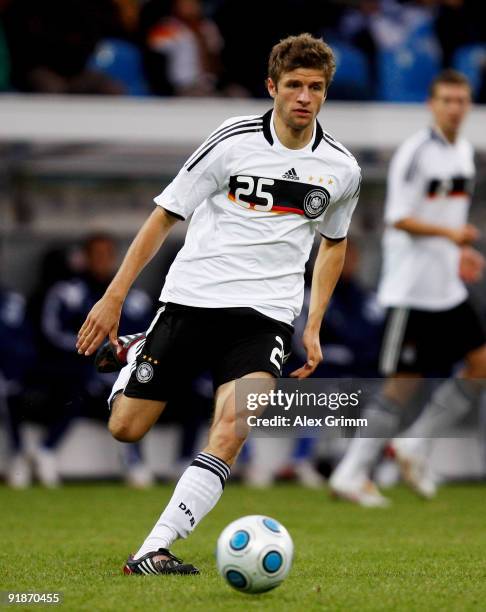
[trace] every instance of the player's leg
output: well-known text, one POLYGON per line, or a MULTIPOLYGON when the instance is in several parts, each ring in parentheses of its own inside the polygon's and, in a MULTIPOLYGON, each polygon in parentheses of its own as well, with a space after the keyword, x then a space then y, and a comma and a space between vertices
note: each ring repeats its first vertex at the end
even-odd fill
POLYGON ((367 419, 368 424, 365 432, 358 433, 351 442, 344 457, 331 476, 330 483, 331 491, 338 496, 365 506, 386 506, 389 502, 379 492, 370 479, 371 471, 388 441, 398 433, 404 408, 421 385, 420 374, 420 345, 418 341, 422 325, 420 312, 395 307, 388 312, 380 359, 380 370, 389 377, 385 382, 379 394, 372 398, 365 408, 362 416, 367 419), (409 349, 414 348, 414 353, 407 363, 403 363, 403 354, 405 346, 409 349))
POLYGON ((428 498, 433 496, 436 491, 435 481, 429 470, 428 458, 433 440, 465 416, 476 403, 485 386, 486 376, 486 340, 481 321, 469 303, 465 302, 444 315, 445 319, 444 330, 448 330, 448 340, 451 353, 451 361, 464 360, 464 366, 457 377, 444 380, 436 389, 420 415, 408 429, 402 433, 402 437, 394 441, 394 448, 405 479, 417 493, 428 498))
POLYGON ((379 491, 371 480, 371 472, 388 442, 398 433, 403 412, 407 404, 417 391, 421 383, 420 374, 404 373, 398 373, 385 382, 381 391, 364 409, 363 416, 368 424, 365 433, 361 432, 353 438, 342 460, 331 476, 330 483, 331 491, 337 496, 362 505, 372 507, 386 507, 390 502, 379 491))
POLYGON ((465 359, 465 365, 459 376, 472 382, 476 381, 476 384, 483 386, 486 379, 486 343, 481 346, 467 353, 465 359))
POLYGON ((111 411, 108 427, 114 438, 123 442, 136 442, 142 438, 158 419, 164 409, 178 372, 179 365, 188 349, 188 340, 193 333, 192 320, 170 303, 159 308, 146 334, 136 334, 119 338, 118 346, 114 347, 107 343, 99 351, 96 358, 97 369, 101 372, 108 372, 116 370, 124 363, 126 364, 120 371, 108 400, 111 411))
MULTIPOLYGON (((210 429, 208 443, 204 451, 222 459, 227 465, 232 466, 236 460, 249 432, 244 419, 238 419, 238 408, 236 404, 236 387, 237 381, 230 381, 219 386, 216 394, 215 411, 213 421, 210 429)), ((261 392, 271 390, 275 385, 275 376, 267 372, 248 373, 240 379, 255 379, 259 381, 258 387, 261 392)))
POLYGON ((440 437, 441 433, 451 427, 467 414, 477 402, 481 393, 485 389, 486 375, 486 345, 468 353, 465 359, 465 366, 456 378, 450 378, 441 383, 434 392, 420 415, 408 429, 402 433, 401 437, 395 440, 393 445, 404 479, 412 488, 416 492, 423 497, 430 498, 436 494, 436 480, 430 470, 428 460, 434 438, 440 437))
POLYGON ((416 440, 415 445, 417 450, 431 438, 435 437, 443 430, 451 426, 468 413, 471 407, 477 400, 479 395, 484 387, 484 382, 486 378, 486 345, 468 354, 465 360, 465 366, 456 378, 447 379, 437 387, 421 414, 407 430, 401 435, 406 438, 412 438, 416 440))
MULTIPOLYGON (((230 474, 230 469, 246 439, 248 430, 237 425, 236 395, 235 391, 236 381, 230 381, 219 386, 216 393, 214 415, 209 434, 208 444, 194 459, 192 463, 181 476, 170 500, 160 517, 140 548, 124 567, 127 574, 139 569, 141 559, 146 564, 148 560, 155 568, 157 573, 168 573, 160 570, 160 563, 166 563, 169 548, 177 539, 188 537, 204 517, 209 513, 219 500, 223 492, 226 481, 230 474)), ((266 371, 247 374, 243 378, 268 379, 268 390, 274 385, 275 377, 266 371)), ((192 571, 179 571, 179 573, 198 573, 194 567, 187 565, 192 571)))
POLYGON ((141 560, 151 559, 157 566, 157 573, 163 573, 160 563, 165 563, 169 548, 177 538, 186 538, 219 500, 230 472, 230 467, 234 462, 248 434, 248 427, 237 421, 236 390, 237 381, 242 379, 259 378, 257 385, 263 392, 274 387, 276 377, 281 375, 282 360, 289 348, 292 331, 291 327, 262 315, 249 308, 235 309, 209 309, 201 315, 208 330, 208 346, 204 349, 213 351, 211 356, 214 383, 216 388, 215 409, 207 446, 195 459, 182 475, 167 506, 142 546, 126 565, 126 571, 133 571, 141 560))
MULTIPOLYGON (((136 370, 136 360, 144 346, 145 336, 140 334, 140 339, 124 350, 124 360, 126 364, 120 371, 108 399, 108 404, 111 412, 108 424, 108 429, 114 438, 122 442, 135 442, 141 439, 154 424, 160 416, 165 407, 166 402, 156 399, 151 399, 128 397, 124 394, 125 390, 136 370)), ((105 358, 101 361, 102 365, 100 369, 100 354, 115 356, 115 349, 107 344, 100 351, 97 356, 98 369, 103 372, 114 370, 106 370, 106 362, 105 358)), ((116 367, 118 362, 114 362, 110 366, 116 367)), ((122 341, 119 347, 123 347, 122 341)))
POLYGON ((113 399, 108 428, 113 437, 120 442, 137 442, 148 432, 157 421, 166 406, 166 402, 132 398, 119 394, 113 399))

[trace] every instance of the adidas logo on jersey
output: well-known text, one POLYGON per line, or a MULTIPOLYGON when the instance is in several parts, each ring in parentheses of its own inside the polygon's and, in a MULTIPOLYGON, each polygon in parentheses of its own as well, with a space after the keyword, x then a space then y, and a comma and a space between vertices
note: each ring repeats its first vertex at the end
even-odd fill
POLYGON ((295 170, 295 168, 292 168, 286 172, 282 175, 282 178, 287 179, 296 180, 300 180, 295 170))

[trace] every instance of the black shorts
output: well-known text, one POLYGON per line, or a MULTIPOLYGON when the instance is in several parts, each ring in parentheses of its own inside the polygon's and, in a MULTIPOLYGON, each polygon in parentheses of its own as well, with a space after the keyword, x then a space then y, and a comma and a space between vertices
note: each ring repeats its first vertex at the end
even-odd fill
POLYGON ((482 320, 470 302, 466 301, 451 309, 443 311, 429 311, 396 307, 388 309, 386 322, 380 357, 380 372, 388 376, 403 372, 415 373, 427 376, 446 377, 450 375, 452 367, 469 353, 486 343, 486 336, 482 320))
POLYGON ((169 400, 184 385, 190 385, 195 376, 204 371, 211 371, 215 390, 223 383, 239 378, 251 372, 264 371, 280 377, 284 356, 289 353, 293 327, 264 315, 251 308, 201 308, 168 303, 160 307, 148 332, 146 341, 137 357, 136 364, 124 392, 127 397, 156 400, 169 400))

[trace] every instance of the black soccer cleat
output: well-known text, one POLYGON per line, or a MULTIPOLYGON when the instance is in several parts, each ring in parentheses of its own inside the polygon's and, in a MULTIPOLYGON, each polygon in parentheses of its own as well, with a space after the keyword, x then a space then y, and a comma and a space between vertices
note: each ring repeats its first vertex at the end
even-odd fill
POLYGON ((110 341, 105 342, 98 351, 95 358, 95 367, 99 373, 111 373, 121 370, 127 363, 127 354, 129 349, 136 343, 145 337, 145 332, 118 337, 118 344, 116 348, 110 341))
POLYGON ((195 575, 200 573, 198 569, 191 564, 186 564, 180 559, 175 556, 167 549, 161 548, 156 551, 150 552, 135 560, 131 554, 123 568, 123 573, 127 575, 137 574, 142 575, 195 575), (167 558, 164 558, 153 562, 153 558, 162 555, 167 558))

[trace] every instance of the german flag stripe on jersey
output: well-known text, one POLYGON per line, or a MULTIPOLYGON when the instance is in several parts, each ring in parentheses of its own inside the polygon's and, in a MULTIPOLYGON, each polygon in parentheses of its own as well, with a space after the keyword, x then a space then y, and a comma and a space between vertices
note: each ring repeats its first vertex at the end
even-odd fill
MULTIPOLYGON (((294 208, 283 206, 274 205, 269 212, 277 214, 287 214, 292 213, 302 215, 304 215, 304 211, 297 208, 294 208)), ((230 193, 229 192, 228 197, 232 202, 238 203, 235 198, 234 194, 230 193)), ((254 208, 259 202, 247 202, 250 206, 250 208, 254 208)))
POLYGON ((473 187, 473 181, 462 176, 456 176, 449 180, 431 179, 428 184, 426 193, 428 198, 434 198, 440 196, 450 197, 467 196, 472 195, 473 187))
POLYGON ((288 213, 303 215, 309 218, 315 218, 321 215, 326 209, 330 201, 330 193, 323 187, 305 183, 279 179, 269 179, 265 177, 241 175, 230 177, 228 198, 239 205, 243 202, 253 209, 257 205, 267 208, 266 212, 281 214, 288 213), (269 198, 273 205, 268 210, 269 198))

